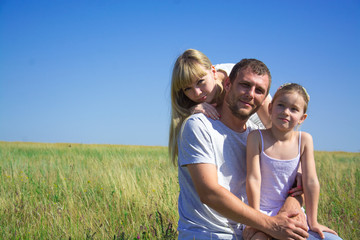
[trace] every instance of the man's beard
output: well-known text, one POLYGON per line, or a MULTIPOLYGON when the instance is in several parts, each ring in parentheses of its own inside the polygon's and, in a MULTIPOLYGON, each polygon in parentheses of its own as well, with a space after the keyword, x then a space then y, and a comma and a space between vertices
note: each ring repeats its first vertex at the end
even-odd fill
POLYGON ((241 120, 246 120, 250 118, 250 116, 254 114, 260 107, 261 106, 258 106, 253 109, 249 112, 244 111, 237 106, 238 99, 235 97, 229 97, 231 98, 227 100, 229 101, 226 101, 233 115, 241 120))

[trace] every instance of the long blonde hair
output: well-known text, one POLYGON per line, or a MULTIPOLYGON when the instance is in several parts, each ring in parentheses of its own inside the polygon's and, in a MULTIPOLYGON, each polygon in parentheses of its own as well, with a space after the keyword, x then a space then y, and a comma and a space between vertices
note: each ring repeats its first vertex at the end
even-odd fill
MULTIPOLYGON (((174 65, 171 83, 171 119, 169 135, 169 154, 174 166, 176 163, 178 152, 177 140, 182 125, 186 118, 190 116, 191 113, 189 109, 197 104, 197 103, 188 98, 184 93, 183 89, 188 86, 191 85, 194 79, 199 79, 205 76, 206 73, 201 66, 211 71, 212 65, 208 57, 198 50, 192 49, 188 49, 178 57, 174 65)), ((219 90, 212 102, 219 104, 221 103, 223 98, 222 83, 217 83, 216 86, 219 90)))

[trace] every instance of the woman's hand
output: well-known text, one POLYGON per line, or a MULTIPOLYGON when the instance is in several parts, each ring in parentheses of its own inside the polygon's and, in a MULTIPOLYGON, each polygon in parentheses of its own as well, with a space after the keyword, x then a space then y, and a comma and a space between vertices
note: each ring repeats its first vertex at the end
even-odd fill
POLYGON ((202 113, 208 117, 212 118, 213 120, 217 120, 220 118, 220 114, 217 111, 215 107, 216 107, 216 104, 212 104, 206 103, 205 102, 196 105, 191 108, 190 109, 191 114, 200 113, 202 113))

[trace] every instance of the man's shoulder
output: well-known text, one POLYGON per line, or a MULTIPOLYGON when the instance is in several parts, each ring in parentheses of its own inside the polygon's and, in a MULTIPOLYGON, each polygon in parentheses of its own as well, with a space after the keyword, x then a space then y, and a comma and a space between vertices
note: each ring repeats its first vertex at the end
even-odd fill
POLYGON ((207 117, 202 113, 197 113, 193 114, 186 119, 185 123, 195 123, 195 124, 199 122, 199 123, 201 122, 206 123, 210 123, 210 119, 207 117))
POLYGON ((214 128, 213 124, 213 120, 210 120, 212 119, 207 117, 203 114, 201 113, 197 113, 190 116, 184 121, 181 132, 184 133, 184 132, 188 134, 188 133, 195 132, 207 132, 212 131, 210 130, 214 128))
POLYGON ((247 123, 246 121, 246 126, 249 131, 252 131, 258 129, 264 129, 264 127, 261 122, 259 123, 260 122, 255 122, 251 119, 248 119, 247 123))

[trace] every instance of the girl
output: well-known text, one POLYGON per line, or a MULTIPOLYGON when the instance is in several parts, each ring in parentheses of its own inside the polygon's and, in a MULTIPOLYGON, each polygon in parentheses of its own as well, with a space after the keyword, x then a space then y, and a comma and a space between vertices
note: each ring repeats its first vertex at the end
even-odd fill
MULTIPOLYGON (((188 49, 181 55, 178 58, 174 65, 171 84, 171 108, 172 106, 169 140, 169 153, 173 163, 175 164, 178 151, 177 146, 177 140, 182 123, 189 115, 196 113, 204 113, 205 115, 214 119, 219 119, 220 115, 216 111, 215 106, 221 104, 223 100, 224 94, 222 83, 223 79, 227 78, 233 65, 231 64, 223 64, 219 65, 219 71, 213 66, 208 58, 200 51, 192 49, 188 49)), ((270 101, 269 99, 258 111, 258 117, 255 113, 250 119, 262 127, 260 122, 264 123, 265 127, 269 125, 270 120, 267 111, 267 105, 270 101), (260 116, 261 121, 259 121, 260 116)))
MULTIPOLYGON (((277 215, 287 196, 290 189, 294 182, 299 165, 301 166, 302 172, 302 183, 304 191, 307 219, 310 230, 319 234, 321 238, 325 238, 323 231, 332 233, 337 235, 336 232, 322 225, 317 222, 317 213, 319 194, 320 189, 315 167, 313 151, 313 141, 311 135, 307 133, 293 130, 305 120, 307 116, 306 112, 309 100, 309 96, 303 87, 294 83, 282 85, 275 94, 269 106, 269 112, 272 123, 272 127, 265 130, 252 131, 249 135, 247 141, 247 193, 249 205, 271 216, 277 215)), ((265 233, 258 232, 250 239, 269 239, 265 233)))

